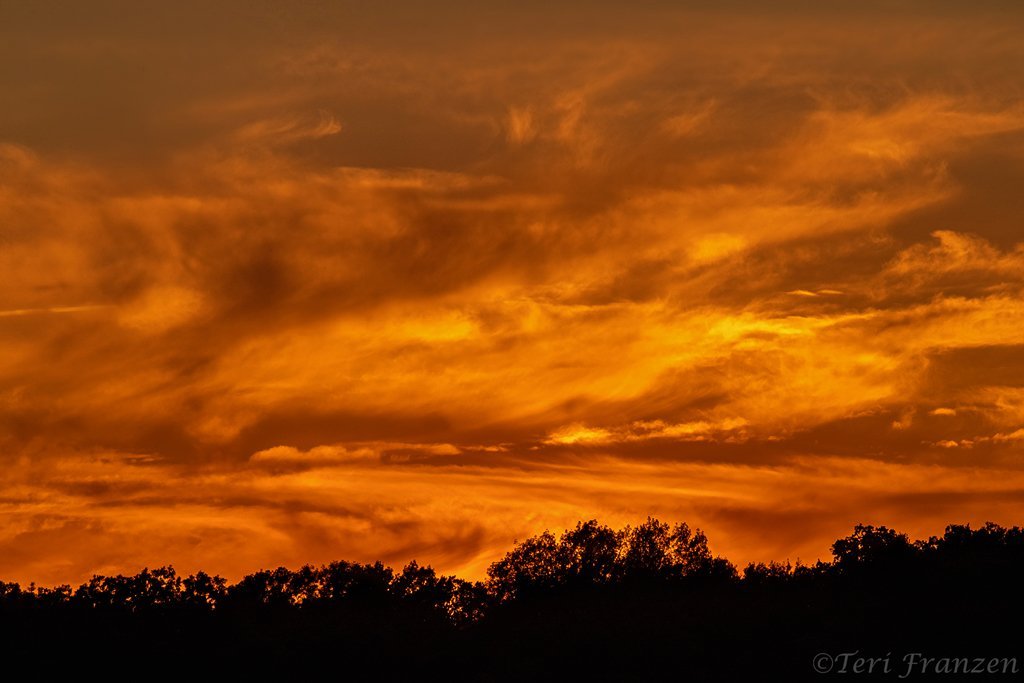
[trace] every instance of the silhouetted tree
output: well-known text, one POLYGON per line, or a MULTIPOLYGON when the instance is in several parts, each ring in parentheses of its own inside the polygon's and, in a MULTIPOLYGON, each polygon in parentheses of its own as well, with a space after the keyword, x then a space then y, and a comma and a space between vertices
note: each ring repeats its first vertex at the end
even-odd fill
POLYGON ((884 526, 856 525, 852 535, 838 540, 831 546, 836 569, 841 572, 857 571, 867 569, 889 569, 900 566, 904 567, 913 560, 918 550, 905 534, 901 534, 884 526))
POLYGON ((768 563, 751 563, 746 566, 743 571, 743 580, 750 584, 758 584, 760 585, 787 581, 793 578, 794 574, 794 568, 788 561, 784 564, 772 561, 768 563))
POLYGON ((0 642, 39 663, 58 652, 80 667, 118 644, 116 663, 137 673, 139 663, 168 665, 170 652, 192 667, 224 665, 226 676, 265 676, 276 666, 281 676, 341 662, 351 674, 364 665, 396 675, 444 669, 452 679, 520 680, 537 678, 649 680, 671 671, 693 680, 735 680, 773 672, 795 681, 807 674, 814 654, 858 648, 871 655, 893 650, 1016 653, 1017 631, 1000 628, 1024 611, 1024 531, 1017 527, 949 525, 943 535, 916 542, 888 527, 859 525, 832 545, 833 561, 812 564, 748 563, 740 580, 732 563, 711 553, 706 534, 683 523, 672 526, 650 517, 642 525, 616 530, 589 519, 557 536, 547 531, 518 543, 490 567, 484 583, 439 574, 413 560, 397 572, 384 565, 343 562, 258 571, 233 584, 202 572, 182 577, 171 567, 146 568, 134 575, 94 576, 75 589, 0 582, 0 642))
POLYGON ((576 527, 563 533, 556 548, 555 559, 563 582, 589 584, 606 584, 614 578, 621 536, 609 527, 600 524, 595 520, 577 523, 576 527))
POLYGON ((296 603, 293 592, 292 573, 283 566, 273 570, 264 570, 248 575, 227 589, 225 601, 228 605, 239 607, 266 607, 279 609, 291 606, 296 603))
POLYGON ((556 538, 548 530, 543 533, 519 543, 502 559, 489 566, 487 587, 499 602, 505 601, 551 589, 559 584, 562 572, 558 562, 558 544, 556 538))
POLYGON ((217 575, 212 576, 201 571, 182 580, 181 588, 181 600, 184 605, 192 607, 213 609, 224 600, 227 590, 227 584, 225 579, 217 575))

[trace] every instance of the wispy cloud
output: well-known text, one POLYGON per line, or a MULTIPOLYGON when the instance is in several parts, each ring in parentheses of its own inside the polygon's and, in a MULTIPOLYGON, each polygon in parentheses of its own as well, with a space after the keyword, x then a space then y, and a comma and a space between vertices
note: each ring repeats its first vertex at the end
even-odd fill
POLYGON ((1024 112, 1019 105, 1019 8, 994 4, 987 13, 910 2, 880 22, 873 5, 795 12, 789 3, 731 11, 677 7, 475 6, 457 14, 408 6, 408 22, 371 8, 304 7, 273 16, 241 4, 143 14, 115 1, 90 13, 10 10, 0 26, 0 59, 20 67, 4 85, 13 105, 0 110, 0 447, 4 461, 0 576, 52 581, 172 560, 238 574, 272 562, 410 557, 476 573, 514 538, 590 516, 618 524, 655 514, 701 522, 734 558, 811 557, 865 514, 925 537, 959 514, 1007 521, 1024 510, 1019 475, 1024 419, 1024 262, 1019 195, 1024 178, 1024 112))
POLYGON ((56 306, 37 308, 0 310, 0 317, 26 316, 30 315, 74 313, 80 312, 91 311, 108 307, 104 305, 79 305, 77 306, 56 306))

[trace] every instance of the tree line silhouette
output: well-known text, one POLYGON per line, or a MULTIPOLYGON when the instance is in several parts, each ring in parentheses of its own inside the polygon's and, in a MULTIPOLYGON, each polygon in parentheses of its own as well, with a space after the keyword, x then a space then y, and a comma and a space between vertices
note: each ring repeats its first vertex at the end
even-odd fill
POLYGON ((344 563, 256 571, 233 584, 203 572, 181 577, 171 566, 147 569, 130 576, 96 576, 79 586, 39 587, 0 582, 0 638, 7 649, 35 658, 43 669, 69 663, 115 669, 145 666, 221 668, 234 673, 311 670, 328 662, 350 672, 369 669, 386 679, 414 672, 447 672, 451 680, 644 680, 673 670, 693 680, 732 680, 738 675, 787 673, 791 679, 820 677, 810 668, 814 654, 930 652, 937 655, 1021 657, 1018 626, 1023 605, 1024 531, 1018 527, 949 525, 942 536, 914 541, 890 528, 860 525, 832 545, 832 562, 750 564, 741 570, 709 549, 706 534, 683 523, 672 526, 650 517, 645 523, 616 530, 591 519, 557 536, 547 531, 518 543, 489 569, 485 581, 469 581, 411 562, 398 572, 382 564, 344 563))

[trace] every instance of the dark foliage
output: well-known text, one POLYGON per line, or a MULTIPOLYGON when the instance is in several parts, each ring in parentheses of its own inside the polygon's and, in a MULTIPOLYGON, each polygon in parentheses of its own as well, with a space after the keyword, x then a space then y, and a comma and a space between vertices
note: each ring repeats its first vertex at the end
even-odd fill
POLYGON ((397 679, 413 675, 454 680, 646 680, 668 676, 681 680, 731 680, 755 676, 790 680, 822 678, 811 668, 814 654, 856 652, 867 657, 889 657, 893 679, 903 672, 901 658, 912 651, 935 657, 1006 657, 1024 663, 1016 625, 1023 606, 1024 531, 1017 527, 949 525, 944 535, 919 542, 885 527, 860 526, 832 546, 834 561, 812 565, 750 564, 740 574, 728 560, 712 555, 702 531, 652 520, 617 531, 589 520, 557 537, 547 532, 521 542, 490 568, 486 582, 469 582, 412 562, 398 573, 382 564, 334 564, 258 571, 233 584, 204 572, 181 578, 172 567, 146 569, 133 576, 96 576, 80 586, 36 587, 0 582, 0 630, 8 652, 31 664, 42 678, 71 670, 105 672, 115 677, 220 673, 234 677, 291 677, 330 670, 342 677, 397 679))

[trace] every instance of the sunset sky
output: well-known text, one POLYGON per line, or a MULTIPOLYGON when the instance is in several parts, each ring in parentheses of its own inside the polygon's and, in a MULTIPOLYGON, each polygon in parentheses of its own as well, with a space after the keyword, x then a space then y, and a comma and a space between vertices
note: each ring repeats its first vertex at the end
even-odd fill
POLYGON ((49 584, 165 564, 237 577, 264 567, 345 560, 425 563, 475 579, 517 539, 594 518, 617 527, 653 516, 704 528, 714 550, 736 561, 817 560, 857 522, 891 525, 920 538, 954 522, 1024 524, 1024 5, 1018 2, 275 2, 0 2, 0 579, 49 584))

